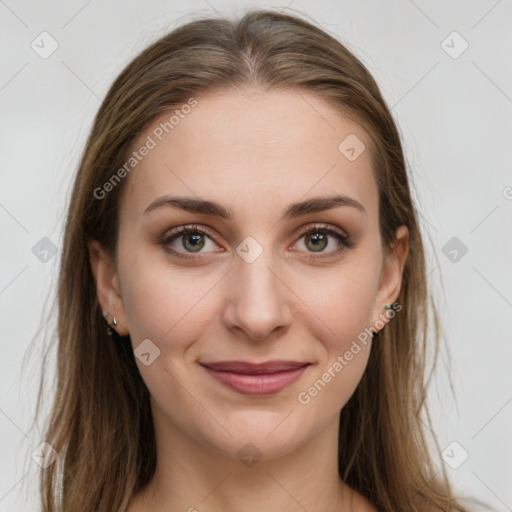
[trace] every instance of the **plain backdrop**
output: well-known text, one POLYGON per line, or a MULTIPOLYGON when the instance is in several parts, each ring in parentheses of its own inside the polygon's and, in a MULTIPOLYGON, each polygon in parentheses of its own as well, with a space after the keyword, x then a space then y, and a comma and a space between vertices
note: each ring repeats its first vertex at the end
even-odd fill
MULTIPOLYGON (((43 440, 37 429, 30 430, 37 390, 40 358, 28 365, 24 356, 37 354, 30 341, 40 333, 44 302, 55 283, 59 262, 65 206, 78 161, 95 114, 112 81, 133 56, 158 37, 190 18, 190 13, 232 16, 254 6, 304 12, 350 48, 373 73, 394 115, 402 136, 428 254, 428 281, 437 296, 451 362, 443 355, 430 395, 435 434, 444 453, 443 461, 457 490, 478 497, 500 511, 512 511, 512 388, 511 384, 512 258, 512 64, 512 4, 511 0, 460 1, 392 0, 351 1, 347 0, 262 2, 223 0, 164 1, 70 1, 0 0, 0 227, 1 247, 0 288, 1 327, 0 384, 0 512, 40 510, 35 501, 37 465, 30 456, 43 440), (450 392, 446 370, 451 372, 456 398, 450 392)), ((51 375, 55 358, 45 362, 51 375)))

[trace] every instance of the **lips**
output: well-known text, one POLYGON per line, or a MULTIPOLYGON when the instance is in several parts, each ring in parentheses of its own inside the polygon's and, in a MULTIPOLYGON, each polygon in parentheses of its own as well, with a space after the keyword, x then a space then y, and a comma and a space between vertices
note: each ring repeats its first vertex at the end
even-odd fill
POLYGON ((243 361, 233 361, 213 362, 201 363, 202 365, 217 371, 223 371, 240 374, 254 375, 275 373, 292 370, 308 365, 308 362, 304 362, 280 360, 276 360, 262 363, 254 363, 243 361))
POLYGON ((230 389, 245 395, 267 395, 277 393, 297 381, 311 363, 294 361, 273 361, 262 363, 253 363, 242 361, 225 361, 223 362, 210 362, 201 364, 213 378, 230 389))

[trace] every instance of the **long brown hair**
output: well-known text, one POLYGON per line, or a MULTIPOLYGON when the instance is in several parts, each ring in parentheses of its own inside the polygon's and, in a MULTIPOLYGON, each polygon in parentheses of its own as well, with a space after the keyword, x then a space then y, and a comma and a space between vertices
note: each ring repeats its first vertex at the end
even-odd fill
MULTIPOLYGON (((109 90, 97 114, 80 163, 71 194, 64 233, 57 293, 57 380, 53 404, 45 425, 44 440, 60 455, 55 462, 41 472, 40 488, 43 511, 125 511, 133 495, 149 482, 156 468, 156 451, 148 390, 137 368, 130 343, 115 343, 107 334, 98 301, 88 255, 87 241, 96 240, 115 257, 117 244, 119 203, 125 180, 121 180, 100 200, 94 195, 128 159, 137 136, 159 116, 209 91, 254 85, 268 91, 286 87, 316 95, 363 126, 370 135, 373 171, 379 192, 379 223, 383 249, 391 249, 397 228, 404 223, 409 229, 409 248, 398 301, 404 309, 376 336, 365 373, 353 395, 341 411, 339 438, 339 475, 347 484, 369 499, 381 512, 467 511, 453 494, 441 460, 438 468, 431 453, 440 449, 435 438, 430 444, 425 426, 431 424, 426 404, 427 389, 437 358, 441 335, 436 308, 427 286, 424 247, 411 194, 407 170, 398 129, 374 79, 364 65, 335 38, 302 17, 270 11, 252 10, 234 21, 209 16, 187 22, 150 45, 124 68, 109 90), (427 336, 434 362, 427 372, 427 336)), ((44 369, 36 414, 44 396, 44 369)))

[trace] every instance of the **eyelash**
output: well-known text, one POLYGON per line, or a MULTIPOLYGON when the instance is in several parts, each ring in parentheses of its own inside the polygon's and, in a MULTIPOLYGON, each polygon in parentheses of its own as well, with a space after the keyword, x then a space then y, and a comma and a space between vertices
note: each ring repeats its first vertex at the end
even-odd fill
MULTIPOLYGON (((350 237, 330 228, 328 224, 316 224, 306 228, 300 232, 299 239, 310 233, 320 233, 333 236, 340 244, 339 248, 328 253, 329 256, 322 255, 318 256, 309 254, 311 255, 305 257, 312 260, 325 259, 341 253, 346 250, 352 248, 356 245, 350 237)), ((193 260, 203 258, 200 254, 184 256, 184 253, 168 247, 171 242, 187 234, 202 234, 215 241, 209 233, 201 227, 197 225, 191 225, 187 226, 180 226, 162 237, 158 242, 165 250, 180 258, 188 260, 193 260)))

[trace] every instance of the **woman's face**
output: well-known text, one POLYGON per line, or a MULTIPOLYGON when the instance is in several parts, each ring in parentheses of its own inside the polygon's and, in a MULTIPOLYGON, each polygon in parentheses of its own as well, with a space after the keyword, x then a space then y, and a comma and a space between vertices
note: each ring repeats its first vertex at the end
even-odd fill
MULTIPOLYGON (((384 305, 397 300, 406 250, 406 228, 399 229, 402 244, 386 260, 382 251, 378 220, 378 192, 370 166, 370 139, 360 126, 349 121, 322 101, 304 92, 243 90, 238 92, 217 92, 196 98, 196 106, 180 109, 170 125, 171 112, 152 124, 139 138, 133 148, 149 147, 129 174, 121 202, 117 275, 98 283, 101 306, 118 320, 118 333, 130 334, 138 367, 150 392, 155 424, 234 457, 244 445, 251 442, 264 457, 272 458, 286 454, 310 440, 337 417, 359 383, 366 366, 372 343, 367 330, 385 316, 384 305), (277 360, 309 363, 301 369, 267 377, 208 370, 204 364, 232 361, 259 363, 277 360), (191 227, 192 233, 172 236, 179 227, 191 227), (331 203, 326 198, 347 197, 331 203)), ((99 265, 108 274, 106 262, 99 265)))

